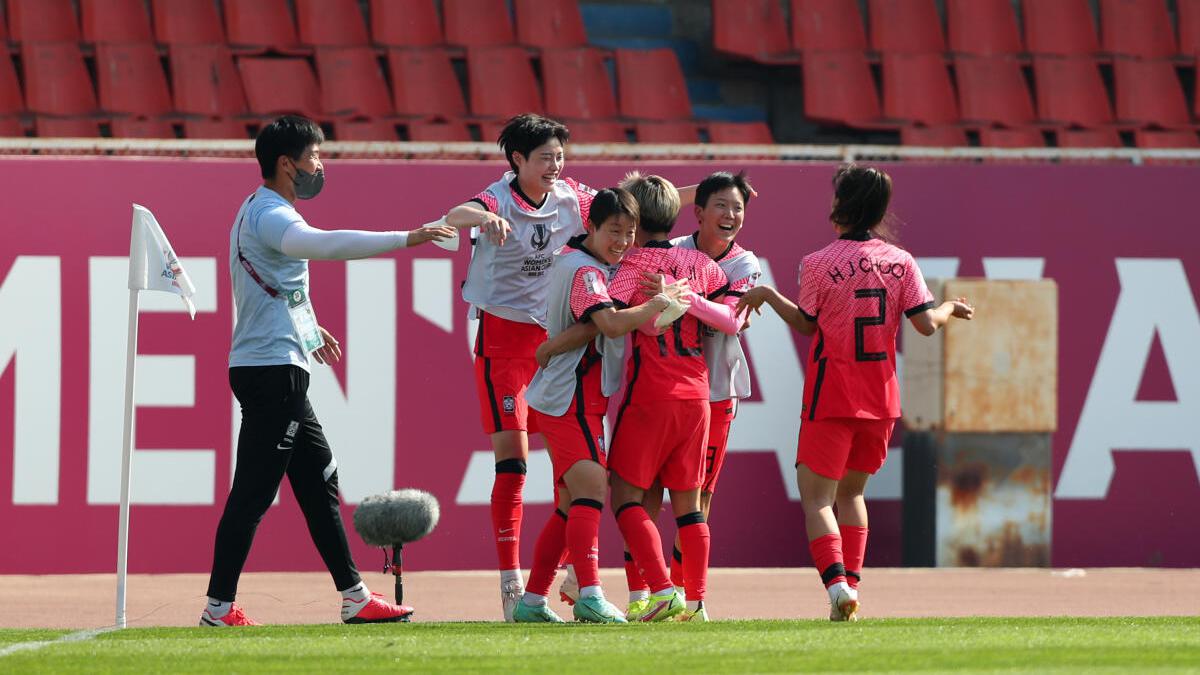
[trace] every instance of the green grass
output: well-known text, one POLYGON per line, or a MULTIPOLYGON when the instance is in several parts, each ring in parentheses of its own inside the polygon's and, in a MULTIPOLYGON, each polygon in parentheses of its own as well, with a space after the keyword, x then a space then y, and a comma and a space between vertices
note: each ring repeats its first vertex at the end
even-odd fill
MULTIPOLYGON (((191 628, 132 629, 106 633, 88 641, 56 643, 40 650, 0 657, 0 672, 53 672, 256 673, 279 672, 437 672, 668 673, 840 671, 1057 671, 1074 670, 1128 672, 1153 670, 1200 671, 1200 618, 1186 618, 1026 619, 918 619, 870 620, 850 625, 815 621, 727 621, 704 625, 676 624, 616 626, 534 626, 491 623, 281 626, 226 630, 191 628)), ((53 638, 54 631, 0 631, 3 643, 53 638)))
MULTIPOLYGON (((72 631, 43 629, 0 629, 0 648, 4 647, 17 643, 47 640, 53 640, 72 631)), ((1 666, 0 670, 4 670, 1 666)))

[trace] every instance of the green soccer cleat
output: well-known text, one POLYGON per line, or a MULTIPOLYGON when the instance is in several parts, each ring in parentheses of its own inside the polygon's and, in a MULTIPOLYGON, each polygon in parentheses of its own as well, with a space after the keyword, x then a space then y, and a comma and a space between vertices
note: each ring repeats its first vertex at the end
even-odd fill
POLYGON ((640 621, 649 608, 650 604, 649 598, 644 598, 635 601, 631 601, 628 606, 625 617, 628 622, 640 621))
POLYGON ((513 611, 513 622, 518 623, 565 623, 565 621, 546 605, 535 606, 531 606, 521 601, 518 601, 513 611))
POLYGON ((707 622, 710 620, 703 602, 700 602, 698 607, 695 611, 685 610, 674 617, 674 621, 687 622, 707 622))
POLYGON ((670 620, 686 610, 686 605, 682 596, 677 591, 663 596, 653 595, 649 598, 648 608, 638 620, 644 622, 653 622, 670 620))
POLYGON ((590 597, 581 597, 573 607, 573 614, 576 621, 590 623, 628 623, 618 608, 601 596, 592 596, 590 597))

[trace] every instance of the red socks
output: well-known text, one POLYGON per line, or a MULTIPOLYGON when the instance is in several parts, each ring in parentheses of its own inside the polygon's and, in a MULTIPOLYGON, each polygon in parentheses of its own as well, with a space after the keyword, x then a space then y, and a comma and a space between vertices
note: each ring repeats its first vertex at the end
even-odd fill
POLYGON ((522 492, 525 480, 526 466, 524 461, 517 459, 510 459, 496 463, 496 476, 491 496, 491 513, 500 571, 516 569, 520 567, 519 546, 521 523, 523 513, 522 492))
POLYGON ((841 525, 839 527, 842 543, 845 571, 848 585, 856 590, 861 578, 868 533, 868 527, 841 525))
POLYGON ((668 571, 662 555, 662 544, 657 528, 640 503, 630 502, 620 507, 616 513, 618 526, 638 568, 638 572, 652 592, 658 592, 671 587, 668 571))
POLYGON ((682 561, 682 554, 679 548, 674 548, 670 565, 670 577, 673 585, 679 588, 684 587, 684 567, 682 561))
POLYGON ((559 510, 555 510, 544 527, 535 544, 533 565, 530 571, 529 579, 525 588, 528 592, 543 596, 548 596, 556 574, 564 545, 568 523, 567 516, 559 510))
POLYGON ((698 511, 676 518, 682 552, 682 568, 687 601, 703 600, 705 596, 710 546, 710 530, 701 512, 698 511))
POLYGON ((649 592, 649 587, 643 579, 633 558, 630 552, 627 549, 624 553, 624 566, 628 589, 630 592, 643 591, 649 592))
POLYGON ((816 568, 822 579, 823 584, 827 588, 837 583, 846 581, 846 570, 843 563, 842 540, 840 534, 829 534, 817 538, 809 542, 810 552, 816 568))
POLYGON ((598 533, 602 503, 591 499, 580 498, 572 501, 566 522, 565 535, 569 553, 568 560, 573 564, 580 589, 599 585, 598 562, 598 533))

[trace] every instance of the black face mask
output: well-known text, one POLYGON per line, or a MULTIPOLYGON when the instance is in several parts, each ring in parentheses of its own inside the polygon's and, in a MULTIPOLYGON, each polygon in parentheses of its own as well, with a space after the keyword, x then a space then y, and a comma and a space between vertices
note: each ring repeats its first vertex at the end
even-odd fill
POLYGON ((296 173, 292 179, 297 198, 304 200, 311 199, 318 195, 323 187, 324 181, 324 177, 323 170, 319 170, 314 173, 309 173, 294 165, 296 173))

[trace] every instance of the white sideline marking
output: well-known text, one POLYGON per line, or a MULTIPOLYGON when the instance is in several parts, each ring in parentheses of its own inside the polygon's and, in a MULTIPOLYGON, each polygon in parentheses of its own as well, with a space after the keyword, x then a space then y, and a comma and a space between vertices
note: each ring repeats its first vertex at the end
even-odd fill
POLYGON ((28 642, 13 644, 0 650, 0 658, 19 652, 37 650, 58 643, 63 643, 83 641, 91 639, 101 634, 115 630, 115 625, 103 628, 80 631, 68 634, 54 640, 28 642))

